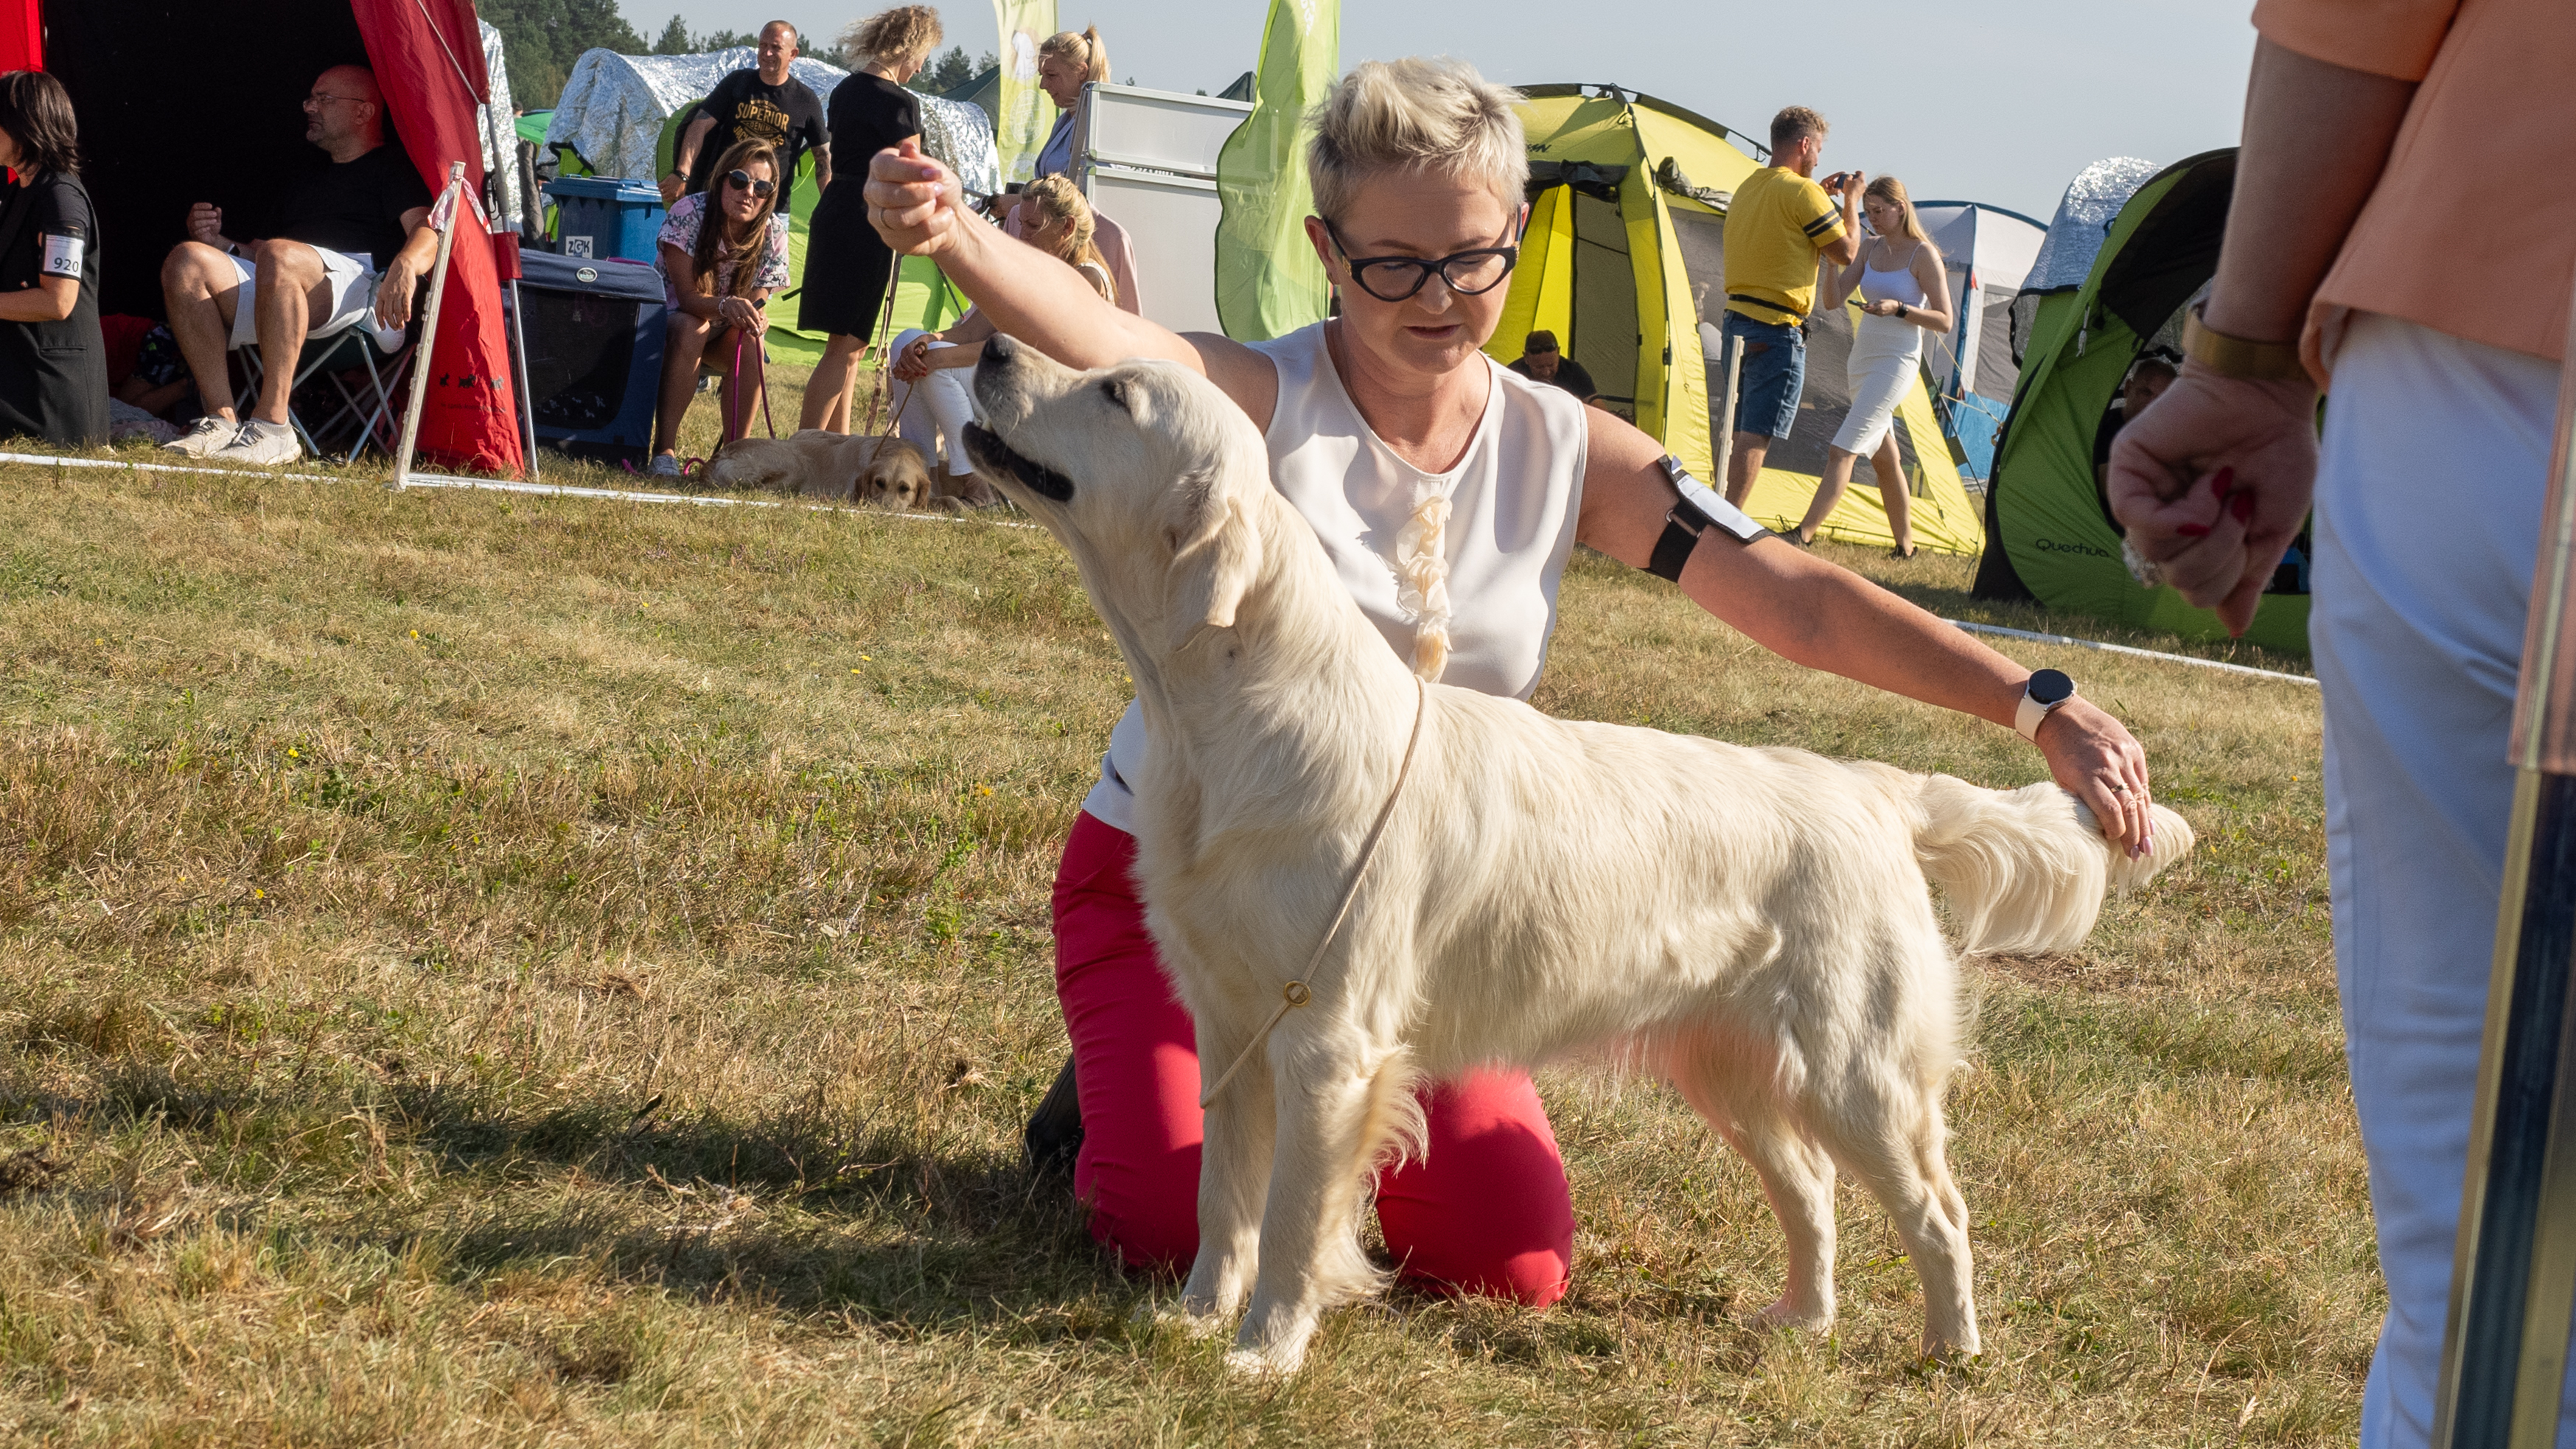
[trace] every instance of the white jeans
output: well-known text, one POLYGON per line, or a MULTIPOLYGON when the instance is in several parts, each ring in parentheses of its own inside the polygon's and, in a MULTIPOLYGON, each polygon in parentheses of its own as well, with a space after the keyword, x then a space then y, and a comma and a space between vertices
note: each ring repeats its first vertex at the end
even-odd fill
MULTIPOLYGON (((936 455, 944 440, 948 473, 959 477, 972 471, 965 452, 962 431, 974 416, 968 388, 972 373, 970 368, 936 368, 915 384, 894 380, 888 384, 892 401, 898 405, 897 436, 922 448, 926 455, 936 455)), ((906 329, 895 336, 887 357, 899 358, 913 340, 925 335, 921 329, 906 329)), ((956 345, 934 340, 927 345, 935 351, 956 345)))
MULTIPOLYGON (((2323 691, 2328 852, 2339 991, 2389 1308, 2365 1387, 2360 1443, 2367 1449, 2409 1449, 2429 1443, 2514 779, 2506 754, 2560 381, 2557 365, 2378 315, 2355 316, 2335 359, 2317 490, 2312 648, 2323 691)), ((2576 1445, 2576 1419, 2562 1417, 2560 1445, 2576 1445)))

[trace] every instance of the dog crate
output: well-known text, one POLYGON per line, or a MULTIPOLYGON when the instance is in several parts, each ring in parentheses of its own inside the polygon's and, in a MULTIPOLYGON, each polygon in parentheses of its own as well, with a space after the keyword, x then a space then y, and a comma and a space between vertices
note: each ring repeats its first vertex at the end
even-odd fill
POLYGON ((661 274, 633 261, 591 260, 528 251, 521 256, 525 274, 519 286, 532 420, 539 443, 573 456, 642 466, 649 455, 665 339, 667 313, 661 274))

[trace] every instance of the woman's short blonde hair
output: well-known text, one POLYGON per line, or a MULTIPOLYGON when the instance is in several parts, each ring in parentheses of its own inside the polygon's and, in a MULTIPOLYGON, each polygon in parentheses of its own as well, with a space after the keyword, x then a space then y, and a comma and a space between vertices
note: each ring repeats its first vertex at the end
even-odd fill
POLYGON ((846 52, 887 63, 922 63, 944 38, 944 30, 937 10, 927 5, 905 5, 884 10, 853 23, 843 34, 842 45, 846 52))
POLYGON ((1087 82, 1104 84, 1110 81, 1110 71, 1104 44, 1099 37, 1096 26, 1089 26, 1082 32, 1063 31, 1051 36, 1039 46, 1039 59, 1066 58, 1084 67, 1087 82))
POLYGON ((1902 216, 1901 229, 1906 236, 1919 243, 1929 244, 1929 237, 1920 223, 1906 187, 1900 180, 1890 175, 1881 175, 1868 183, 1864 193, 1865 198, 1874 198, 1897 208, 1902 216))
POLYGON ((1383 172, 1422 169, 1492 188, 1513 211, 1522 204, 1530 170, 1523 127, 1515 108, 1522 98, 1511 88, 1488 83, 1470 63, 1454 58, 1409 57, 1390 62, 1366 61, 1353 68, 1309 117, 1314 133, 1307 160, 1317 213, 1336 221, 1354 201, 1360 185, 1383 172))

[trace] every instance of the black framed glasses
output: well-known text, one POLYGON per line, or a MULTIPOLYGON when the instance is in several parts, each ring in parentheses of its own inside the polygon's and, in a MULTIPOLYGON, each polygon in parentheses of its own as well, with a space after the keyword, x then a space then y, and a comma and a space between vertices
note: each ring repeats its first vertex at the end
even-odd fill
POLYGON ((1452 292, 1472 296, 1489 291, 1506 279, 1517 262, 1518 246, 1470 249, 1434 259, 1397 256, 1354 258, 1332 222, 1324 220, 1328 235, 1341 253, 1357 284, 1372 296, 1387 302, 1401 302, 1417 294, 1435 272, 1452 292))
POLYGON ((755 180, 745 170, 736 169, 728 172, 725 178, 731 185, 748 190, 757 198, 768 198, 776 189, 774 182, 767 180, 755 180))

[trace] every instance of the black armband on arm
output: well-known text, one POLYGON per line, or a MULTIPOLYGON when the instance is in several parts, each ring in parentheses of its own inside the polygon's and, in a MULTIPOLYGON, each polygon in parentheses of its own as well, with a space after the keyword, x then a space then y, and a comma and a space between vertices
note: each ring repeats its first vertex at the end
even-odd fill
POLYGON ((1689 474, 1675 459, 1667 455, 1660 464, 1682 497, 1667 516, 1666 525, 1655 546, 1646 571, 1678 584, 1684 567, 1703 534, 1712 529, 1745 545, 1774 535, 1689 474))

